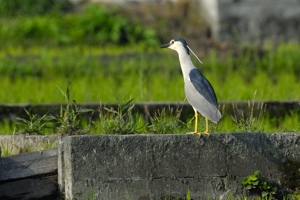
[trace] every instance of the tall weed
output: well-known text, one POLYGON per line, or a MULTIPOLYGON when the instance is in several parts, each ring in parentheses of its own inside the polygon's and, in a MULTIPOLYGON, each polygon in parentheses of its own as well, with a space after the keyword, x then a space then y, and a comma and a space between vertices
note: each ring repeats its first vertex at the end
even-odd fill
POLYGON ((90 127, 87 124, 84 128, 82 125, 82 120, 81 122, 82 115, 89 112, 93 112, 93 110, 91 109, 80 108, 77 104, 75 100, 71 101, 70 100, 70 85, 68 85, 65 92, 58 88, 61 92, 64 97, 66 102, 66 106, 61 105, 60 110, 60 112, 58 116, 54 116, 52 115, 50 116, 51 118, 57 126, 57 131, 59 134, 66 135, 72 135, 83 134, 87 132, 88 132, 90 127))
POLYGON ((46 128, 50 121, 50 119, 46 114, 40 117, 35 114, 30 113, 29 111, 25 110, 26 113, 28 117, 28 119, 20 118, 18 117, 14 120, 16 124, 16 131, 17 133, 28 134, 36 134, 40 135, 43 134, 44 129, 46 128))
POLYGON ((99 107, 100 119, 100 125, 103 133, 110 134, 136 134, 141 133, 145 125, 139 115, 133 113, 134 104, 132 104, 133 99, 126 101, 122 100, 117 103, 117 108, 116 108, 99 107))
POLYGON ((187 128, 185 123, 181 121, 180 116, 181 116, 182 108, 177 107, 176 109, 169 107, 167 108, 169 109, 164 108, 154 113, 154 117, 149 115, 151 123, 152 124, 148 126, 148 129, 149 133, 168 134, 175 133, 184 132, 183 130, 187 128))
POLYGON ((233 119, 237 126, 237 130, 241 132, 263 132, 264 130, 264 117, 266 110, 266 104, 262 103, 260 103, 257 105, 255 105, 255 101, 254 101, 256 94, 256 90, 255 92, 252 101, 248 101, 248 112, 246 113, 242 111, 239 110, 237 106, 233 104, 233 108, 234 114, 233 119))

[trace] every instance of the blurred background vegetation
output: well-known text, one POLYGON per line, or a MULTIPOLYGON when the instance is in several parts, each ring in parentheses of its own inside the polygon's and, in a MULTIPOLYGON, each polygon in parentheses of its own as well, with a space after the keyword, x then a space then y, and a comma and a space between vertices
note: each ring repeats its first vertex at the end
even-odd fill
POLYGON ((189 0, 179 1, 178 3, 150 4, 103 5, 91 4, 78 7, 73 7, 68 1, 46 0, 35 1, 33 0, 14 0, 10 1, 0 0, 1 30, 1 41, 5 43, 1 46, 18 44, 19 45, 33 45, 46 44, 50 46, 59 45, 84 44, 87 45, 112 45, 141 44, 152 47, 158 44, 158 41, 169 41, 171 35, 184 36, 188 37, 190 42, 196 38, 199 45, 199 39, 203 41, 208 38, 202 36, 206 34, 207 29, 197 7, 194 2, 189 0))
POLYGON ((114 101, 125 96, 132 96, 137 101, 177 101, 184 100, 181 73, 176 53, 163 50, 159 48, 161 44, 168 42, 171 38, 180 37, 186 38, 190 46, 204 62, 203 66, 197 65, 213 84, 220 100, 248 100, 252 98, 255 90, 257 90, 257 98, 264 100, 298 100, 299 96, 295 86, 299 83, 300 64, 300 49, 299 44, 285 43, 275 44, 269 43, 261 47, 239 44, 216 43, 210 38, 209 29, 199 13, 199 9, 194 1, 186 0, 175 3, 153 4, 102 5, 92 4, 74 7, 66 1, 46 0, 9 0, 0 0, 0 60, 0 70, 3 87, 8 88, 0 92, 2 103, 26 103, 59 102, 58 93, 56 86, 65 87, 69 82, 73 82, 73 90, 75 98, 80 102, 114 101))
POLYGON ((22 1, 18 0, 8 1, 1 0, 0 3, 1 23, 1 39, 3 42, 3 46, 8 45, 23 45, 27 46, 38 45, 46 45, 50 46, 82 44, 89 45, 108 45, 106 44, 118 45, 143 42, 145 45, 154 44, 157 42, 155 31, 150 28, 143 27, 139 23, 130 21, 120 14, 118 14, 118 10, 113 8, 112 9, 94 5, 89 5, 79 12, 71 12, 69 6, 65 3, 57 3, 53 0, 47 1, 48 0, 34 1, 30 0, 22 1))
MULTIPOLYGON (((275 44, 271 42, 258 46, 238 42, 233 44, 216 42, 211 39, 210 31, 199 12, 198 6, 191 0, 183 0, 176 3, 150 4, 105 5, 91 4, 74 7, 66 1, 48 0, 0 0, 0 66, 1 84, 4 89, 0 90, 0 103, 44 103, 63 102, 64 99, 57 87, 64 88, 71 83, 72 98, 79 102, 115 102, 119 99, 126 98, 134 98, 134 102, 143 101, 184 101, 183 81, 177 56, 175 52, 159 49, 160 45, 168 42, 175 37, 183 37, 204 63, 202 66, 195 60, 194 62, 214 86, 219 101, 227 101, 252 100, 255 92, 255 100, 299 100, 300 70, 300 47, 298 43, 291 43, 279 42, 275 44)), ((282 129, 298 130, 300 126, 296 124, 282 129)))

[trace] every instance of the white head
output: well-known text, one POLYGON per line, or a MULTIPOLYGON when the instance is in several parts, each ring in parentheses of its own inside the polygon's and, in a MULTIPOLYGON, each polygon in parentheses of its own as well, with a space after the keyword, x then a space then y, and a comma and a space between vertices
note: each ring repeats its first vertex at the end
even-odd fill
POLYGON ((178 52, 179 53, 185 53, 189 55, 189 49, 187 43, 184 39, 180 38, 175 38, 173 39, 168 43, 161 46, 161 48, 169 48, 174 50, 178 52))
POLYGON ((187 43, 183 38, 175 38, 173 39, 168 43, 161 46, 161 48, 169 48, 174 50, 177 51, 178 54, 183 54, 190 55, 190 51, 192 52, 202 65, 202 62, 200 60, 190 48, 187 43))

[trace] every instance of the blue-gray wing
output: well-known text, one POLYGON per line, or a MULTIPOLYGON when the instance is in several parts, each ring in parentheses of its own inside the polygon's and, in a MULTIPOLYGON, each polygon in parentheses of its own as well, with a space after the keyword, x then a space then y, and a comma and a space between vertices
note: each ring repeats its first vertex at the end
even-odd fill
POLYGON ((221 113, 218 109, 218 103, 216 95, 212 86, 210 83, 203 75, 199 70, 195 68, 195 69, 191 70, 189 74, 189 80, 185 80, 185 90, 188 102, 200 113, 207 118, 216 123, 217 122, 219 121, 221 117, 221 113))

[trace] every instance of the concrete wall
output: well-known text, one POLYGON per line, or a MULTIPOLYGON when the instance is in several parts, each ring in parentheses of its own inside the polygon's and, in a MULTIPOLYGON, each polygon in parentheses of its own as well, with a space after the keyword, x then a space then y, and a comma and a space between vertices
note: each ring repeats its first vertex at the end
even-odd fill
POLYGON ((51 150, 39 151, 2 158, 0 158, 0 200, 17 199, 27 200, 32 199, 58 199, 59 193, 57 182, 57 149, 49 149, 51 150))
MULTIPOLYGON (((51 135, 47 136, 41 135, 29 135, 15 134, 13 135, 0 135, 0 147, 2 150, 2 155, 8 154, 10 155, 14 155, 22 153, 45 150, 46 149, 52 148, 56 148, 57 146, 57 135, 51 135)), ((1 158, 1 153, 0 156, 1 158)))
POLYGON ((211 137, 184 134, 180 135, 134 135, 118 136, 114 135, 92 136, 71 136, 63 139, 59 157, 59 161, 63 171, 59 172, 60 185, 65 189, 66 199, 88 199, 89 195, 96 199, 128 199, 128 195, 132 199, 158 199, 166 197, 184 198, 189 189, 193 199, 223 199, 227 196, 237 196, 242 195, 241 179, 257 170, 261 170, 261 177, 271 182, 282 184, 285 172, 280 170, 280 166, 284 165, 290 161, 300 163, 300 133, 267 134, 255 133, 230 133, 226 134, 211 134, 211 137))

